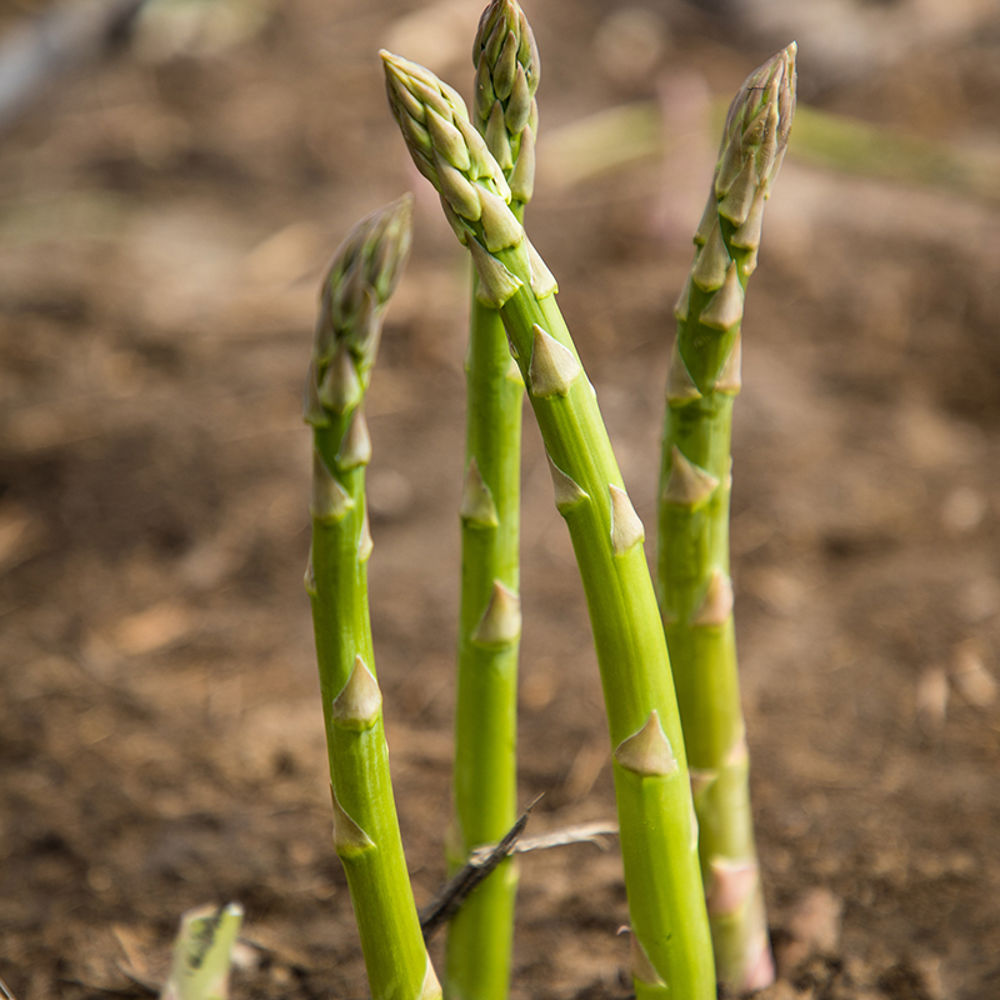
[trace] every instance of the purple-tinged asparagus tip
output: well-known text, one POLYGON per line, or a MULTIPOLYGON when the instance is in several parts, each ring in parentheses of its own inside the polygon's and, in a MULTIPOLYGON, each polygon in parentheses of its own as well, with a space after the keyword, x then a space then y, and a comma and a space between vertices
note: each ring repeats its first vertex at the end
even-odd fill
POLYGON ((797 44, 792 42, 765 62, 748 76, 731 104, 727 115, 716 173, 715 187, 716 197, 731 204, 735 222, 739 225, 747 215, 756 190, 767 192, 776 175, 787 148, 796 99, 796 64, 797 44))
POLYGON ((315 357, 317 367, 325 370, 341 345, 349 350, 363 369, 373 364, 381 321, 381 312, 394 291, 406 263, 411 243, 413 197, 408 193, 368 216, 356 225, 335 254, 322 283, 320 309, 317 322, 315 357))

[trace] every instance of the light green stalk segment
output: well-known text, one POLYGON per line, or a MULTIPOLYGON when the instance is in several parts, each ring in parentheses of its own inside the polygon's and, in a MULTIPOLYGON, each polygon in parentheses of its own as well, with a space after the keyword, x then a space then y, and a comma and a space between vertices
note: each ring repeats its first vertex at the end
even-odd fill
MULTIPOLYGON (((457 870, 476 846, 498 841, 516 820, 516 726, 518 646, 521 622, 518 606, 521 419, 524 391, 521 376, 512 364, 503 323, 497 309, 480 301, 478 276, 474 272, 467 371, 466 477, 461 514, 462 556, 454 778, 456 824, 450 844, 449 866, 457 870), (502 628, 487 642, 484 626, 495 618, 502 628)), ((534 97, 541 69, 531 29, 515 0, 494 0, 483 13, 472 50, 476 73, 475 125, 501 166, 513 190, 512 207, 519 220, 532 193, 537 106, 534 97)), ((508 859, 472 893, 449 925, 444 987, 446 996, 468 1000, 504 1000, 508 994, 517 878, 515 859, 508 859)))
POLYGON ((749 801, 747 753, 737 671, 729 561, 730 443, 733 401, 740 388, 740 335, 745 285, 756 264, 763 206, 786 149, 795 99, 795 47, 793 43, 749 76, 730 108, 708 204, 695 237, 697 251, 691 273, 676 309, 678 332, 668 380, 659 513, 658 585, 661 607, 680 708, 700 830, 700 853, 719 981, 735 994, 762 988, 774 979, 749 801))
POLYGON ((173 951, 170 975, 160 995, 161 1000, 225 1000, 229 996, 228 985, 232 949, 242 924, 243 912, 239 904, 231 903, 224 907, 208 906, 196 908, 183 914, 173 951))
POLYGON ((554 297, 556 283, 507 203, 511 196, 503 172, 467 118, 462 99, 423 68, 384 52, 390 102, 417 166, 441 192, 446 213, 460 241, 471 251, 481 282, 482 295, 499 308, 551 461, 557 504, 569 527, 587 598, 601 673, 612 743, 621 840, 634 943, 633 975, 637 997, 715 1000, 715 986, 708 926, 697 856, 697 839, 682 737, 664 637, 642 545, 643 529, 626 493, 596 401, 554 297))
POLYGON ((325 280, 305 398, 305 419, 314 429, 314 457, 311 554, 305 585, 311 599, 330 767, 334 820, 334 845, 345 869, 365 959, 373 1000, 429 1000, 442 996, 425 947, 405 862, 391 786, 380 691, 376 680, 367 592, 367 561, 372 549, 365 507, 364 472, 372 450, 361 406, 377 351, 383 312, 405 262, 410 242, 411 197, 407 196, 360 222, 337 253, 325 280))

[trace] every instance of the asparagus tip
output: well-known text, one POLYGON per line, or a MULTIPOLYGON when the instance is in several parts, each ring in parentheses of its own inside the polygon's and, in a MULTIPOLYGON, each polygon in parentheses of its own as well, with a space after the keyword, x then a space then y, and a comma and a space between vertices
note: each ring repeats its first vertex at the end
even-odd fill
POLYGON ((334 415, 343 416, 356 406, 363 396, 380 337, 383 310, 397 283, 408 255, 411 241, 413 197, 408 193, 359 221, 334 255, 322 282, 313 353, 307 378, 304 412, 305 421, 317 428, 330 427, 334 415))
POLYGON ((766 193, 778 172, 786 150, 796 101, 796 66, 797 44, 792 42, 766 61, 749 75, 731 104, 727 116, 714 185, 716 198, 723 202, 743 171, 752 187, 760 187, 766 193))

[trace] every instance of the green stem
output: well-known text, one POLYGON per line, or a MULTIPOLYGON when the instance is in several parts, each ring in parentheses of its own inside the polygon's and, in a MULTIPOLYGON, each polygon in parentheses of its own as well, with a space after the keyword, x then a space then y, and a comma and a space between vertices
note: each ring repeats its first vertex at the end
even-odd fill
MULTIPOLYGON (((499 840, 516 819, 516 728, 518 641, 520 635, 519 586, 519 525, 520 447, 523 382, 512 366, 503 325, 495 309, 473 302, 468 360, 467 468, 462 513, 462 564, 454 780, 457 827, 449 863, 453 870, 461 866, 473 848, 499 840)), ((517 875, 514 859, 508 859, 473 892, 449 926, 446 979, 448 996, 486 1000, 503 1000, 508 991, 517 875)))
POLYGON ((763 207, 786 146, 794 101, 794 48, 789 47, 752 74, 730 108, 712 191, 695 240, 698 248, 690 277, 677 307, 678 332, 669 375, 662 458, 657 569, 660 602, 682 720, 700 830, 699 849, 719 982, 738 995, 768 986, 774 975, 750 808, 747 750, 737 668, 729 548, 731 424, 734 399, 740 388, 741 326, 746 283, 756 264, 763 207))
POLYGON ((311 552, 305 585, 311 600, 330 770, 334 817, 334 845, 344 867, 360 935, 373 1000, 429 1000, 442 996, 424 944, 406 865, 391 785, 380 692, 376 680, 367 591, 367 562, 371 549, 365 506, 364 471, 370 455, 370 444, 361 408, 379 335, 382 308, 389 297, 409 244, 409 199, 395 203, 358 226, 335 261, 327 280, 307 389, 306 418, 314 430, 314 463, 311 552))
POLYGON ((530 288, 530 265, 523 245, 498 252, 495 256, 513 276, 524 275, 522 286, 504 303, 501 312, 524 378, 551 465, 558 508, 567 522, 588 602, 614 755, 613 767, 634 950, 633 972, 637 997, 714 998, 715 986, 684 747, 667 652, 642 543, 643 529, 628 498, 597 403, 553 294, 539 298, 530 288))
MULTIPOLYGON (((519 586, 519 515, 523 381, 510 357, 505 330, 498 310, 480 300, 478 276, 474 272, 467 365, 466 473, 462 507, 462 556, 455 738, 454 793, 456 823, 448 860, 452 871, 463 865, 473 848, 500 840, 516 819, 516 759, 517 677, 520 629, 519 586)), ((474 44, 476 126, 516 193, 514 210, 519 220, 532 193, 540 61, 530 26, 515 0, 493 0, 483 12, 474 44)), ((516 861, 507 859, 468 898, 449 926, 445 976, 446 995, 461 1000, 506 1000, 509 988, 517 876, 516 861)))

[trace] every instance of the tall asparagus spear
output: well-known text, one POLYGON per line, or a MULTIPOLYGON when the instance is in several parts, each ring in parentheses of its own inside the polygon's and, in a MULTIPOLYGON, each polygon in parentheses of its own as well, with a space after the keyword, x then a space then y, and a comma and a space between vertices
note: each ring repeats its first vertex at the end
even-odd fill
POLYGON ((324 281, 311 365, 307 379, 304 418, 313 428, 312 544, 305 585, 311 599, 331 777, 335 847, 346 873, 366 963, 373 1000, 431 1000, 442 995, 423 940, 405 862, 391 786, 380 691, 376 680, 367 591, 367 562, 372 548, 366 512, 364 473, 372 449, 361 406, 379 343, 383 312, 404 265, 410 242, 411 199, 408 195, 360 222, 339 250, 324 281))
POLYGON ((658 582, 660 602, 675 680, 700 829, 700 853, 719 981, 736 994, 760 988, 774 979, 749 803, 747 753, 738 682, 729 567, 730 442, 733 401, 740 388, 740 336, 745 286, 756 265, 764 204, 785 152, 795 103, 795 46, 793 42, 750 75, 730 106, 708 203, 695 236, 697 250, 693 267, 676 309, 678 328, 668 379, 659 512, 658 582))
MULTIPOLYGON (((510 353, 498 309, 481 298, 474 269, 467 372, 466 474, 461 514, 462 557, 454 779, 456 824, 450 844, 450 866, 457 870, 476 846, 498 841, 516 820, 516 725, 518 639, 520 447, 524 386, 510 353), (507 626, 498 633, 480 627, 504 605, 509 609, 507 626)), ((532 192, 537 105, 533 97, 541 68, 531 29, 515 0, 493 0, 483 13, 472 50, 476 73, 475 123, 513 188, 511 209, 520 220, 532 192)), ((449 926, 445 976, 445 994, 470 1000, 505 1000, 509 984, 516 878, 515 860, 507 860, 471 895, 449 926)))
MULTIPOLYGON (((569 526, 588 602, 608 716, 625 875, 632 924, 633 972, 637 998, 715 999, 710 939, 697 857, 697 837, 683 743, 664 636, 642 544, 644 531, 626 492, 592 389, 555 300, 556 283, 509 206, 511 191, 500 166, 468 119, 462 99, 426 69, 383 51, 390 104, 415 163, 441 194, 444 211, 462 244, 469 249, 481 280, 481 295, 499 309, 549 456, 557 506, 569 526)), ((486 634, 501 635, 514 626, 517 610, 512 601, 498 598, 481 624, 486 634)))

